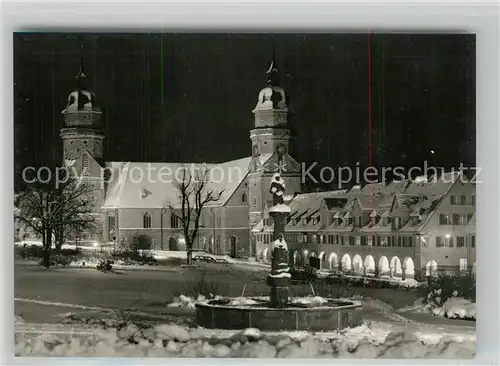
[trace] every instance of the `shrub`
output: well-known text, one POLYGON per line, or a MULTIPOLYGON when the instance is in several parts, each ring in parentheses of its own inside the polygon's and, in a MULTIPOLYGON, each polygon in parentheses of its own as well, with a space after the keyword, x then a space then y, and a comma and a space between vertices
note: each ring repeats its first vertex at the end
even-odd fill
POLYGON ((132 240, 131 249, 136 250, 151 250, 152 248, 152 240, 150 236, 144 234, 140 234, 136 233, 132 238, 132 240))
MULTIPOLYGON (((50 257, 51 259, 51 265, 69 265, 73 261, 75 261, 82 257, 81 249, 52 249, 50 257)), ((40 263, 43 261, 44 255, 44 251, 42 246, 32 245, 27 246, 23 246, 17 250, 17 255, 21 258, 25 260, 41 260, 40 263)))
POLYGON ((474 302, 476 301, 476 283, 474 275, 471 271, 458 271, 453 274, 440 274, 436 277, 432 278, 429 289, 427 298, 427 302, 434 306, 441 306, 448 299, 452 297, 461 297, 474 302))
POLYGON ((121 260, 128 264, 141 264, 156 265, 157 261, 152 252, 153 251, 147 250, 131 249, 125 248, 121 250, 113 252, 111 255, 112 258, 116 260, 121 260))

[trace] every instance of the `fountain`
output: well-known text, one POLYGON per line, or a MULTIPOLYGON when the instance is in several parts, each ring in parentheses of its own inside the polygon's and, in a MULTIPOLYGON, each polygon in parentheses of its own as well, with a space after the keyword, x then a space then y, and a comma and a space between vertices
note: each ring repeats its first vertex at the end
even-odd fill
POLYGON ((266 283, 270 288, 270 294, 268 298, 264 297, 240 298, 244 301, 238 301, 232 298, 205 301, 196 304, 196 320, 198 325, 208 328, 233 329, 242 329, 251 327, 266 331, 293 331, 298 330, 321 331, 328 331, 358 326, 362 324, 361 303, 354 301, 327 299, 315 297, 289 298, 289 289, 291 282, 291 276, 289 272, 289 257, 287 245, 284 237, 286 218, 291 211, 284 201, 285 184, 279 172, 273 176, 270 186, 270 192, 273 196, 273 206, 268 210, 274 221, 274 240, 272 250, 271 270, 266 279, 266 283))

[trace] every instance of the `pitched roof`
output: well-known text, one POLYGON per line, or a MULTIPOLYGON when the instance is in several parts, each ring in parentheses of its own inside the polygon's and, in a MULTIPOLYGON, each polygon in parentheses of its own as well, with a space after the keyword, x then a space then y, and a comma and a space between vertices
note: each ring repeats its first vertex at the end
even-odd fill
POLYGON ((248 173, 248 169, 251 158, 248 157, 219 164, 177 163, 153 163, 131 162, 111 162, 107 164, 113 173, 107 191, 103 209, 128 208, 160 208, 169 205, 176 207, 180 206, 181 201, 179 195, 179 191, 174 182, 181 177, 182 167, 195 170, 207 168, 209 172, 209 182, 206 188, 218 192, 224 191, 219 201, 209 203, 205 206, 222 206, 228 201, 248 173))

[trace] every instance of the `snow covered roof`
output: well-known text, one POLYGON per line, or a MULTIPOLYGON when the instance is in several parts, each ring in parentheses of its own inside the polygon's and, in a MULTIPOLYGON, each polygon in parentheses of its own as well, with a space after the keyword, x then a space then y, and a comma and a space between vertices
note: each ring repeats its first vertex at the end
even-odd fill
POLYGON ((208 189, 218 192, 224 191, 219 201, 210 203, 205 206, 222 206, 228 201, 248 173, 248 167, 252 158, 248 157, 218 164, 172 163, 115 162, 109 162, 108 166, 112 172, 103 209, 130 208, 159 208, 171 205, 175 207, 179 206, 181 202, 178 189, 175 184, 177 171, 177 179, 182 178, 182 168, 193 169, 208 169, 209 177, 208 189))

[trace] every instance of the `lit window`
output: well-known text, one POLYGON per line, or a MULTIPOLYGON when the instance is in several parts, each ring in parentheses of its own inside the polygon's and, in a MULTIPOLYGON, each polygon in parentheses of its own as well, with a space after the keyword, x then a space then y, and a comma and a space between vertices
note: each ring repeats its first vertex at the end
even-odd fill
POLYGON ((446 214, 440 214, 439 217, 439 221, 440 225, 451 225, 452 223, 452 221, 450 215, 446 214))
POLYGON ((467 269, 467 258, 460 258, 459 262, 460 270, 461 271, 466 271, 467 269))

